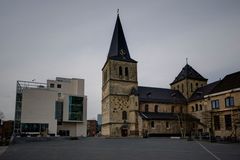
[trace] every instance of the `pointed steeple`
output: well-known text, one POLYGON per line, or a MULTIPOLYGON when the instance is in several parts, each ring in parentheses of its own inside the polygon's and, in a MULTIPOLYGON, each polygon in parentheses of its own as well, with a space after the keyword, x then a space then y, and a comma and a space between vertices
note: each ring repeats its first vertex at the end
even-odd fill
POLYGON ((124 61, 136 63, 136 61, 132 59, 131 59, 127 44, 125 38, 121 23, 119 15, 119 13, 118 11, 117 18, 114 31, 108 55, 108 59, 110 59, 124 61))

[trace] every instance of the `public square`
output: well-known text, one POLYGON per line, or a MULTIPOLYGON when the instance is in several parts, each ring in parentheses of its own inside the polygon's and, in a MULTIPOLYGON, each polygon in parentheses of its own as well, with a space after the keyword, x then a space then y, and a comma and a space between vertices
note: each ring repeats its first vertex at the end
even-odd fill
POLYGON ((61 139, 54 139, 54 140, 38 142, 23 142, 8 146, 8 148, 0 157, 1 160, 44 160, 42 159, 51 160, 125 160, 155 160, 159 159, 164 160, 212 160, 216 159, 219 160, 240 160, 240 144, 234 143, 230 144, 212 143, 204 141, 188 141, 184 139, 156 138, 148 138, 144 139, 138 138, 116 138, 112 139, 100 138, 80 138, 79 140, 61 139))

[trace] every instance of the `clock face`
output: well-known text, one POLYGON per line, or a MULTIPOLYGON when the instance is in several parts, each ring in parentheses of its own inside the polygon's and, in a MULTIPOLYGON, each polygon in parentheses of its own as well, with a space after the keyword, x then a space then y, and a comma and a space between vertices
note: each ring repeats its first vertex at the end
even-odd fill
POLYGON ((120 53, 123 57, 125 54, 126 54, 124 50, 122 49, 121 48, 120 53))

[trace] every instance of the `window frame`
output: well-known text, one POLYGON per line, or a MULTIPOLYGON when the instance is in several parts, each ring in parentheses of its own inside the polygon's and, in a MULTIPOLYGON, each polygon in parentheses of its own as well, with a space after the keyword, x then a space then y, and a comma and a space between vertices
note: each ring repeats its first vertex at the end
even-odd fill
POLYGON ((122 120, 127 120, 127 112, 126 111, 122 111, 122 120))
POLYGON ((144 107, 145 112, 149 112, 149 105, 147 104, 145 104, 145 109, 144 107))
POLYGON ((230 97, 226 97, 225 100, 225 107, 227 108, 235 106, 234 105, 234 97, 232 96, 228 96, 230 97))
POLYGON ((225 130, 232 130, 232 117, 231 114, 224 115, 224 122, 225 122, 225 130), (230 120, 228 121, 228 120, 230 120), (228 119, 229 118, 229 119, 228 119))
POLYGON ((160 112, 158 111, 159 107, 160 106, 156 105, 154 107, 154 111, 157 112, 155 113, 160 112))
POLYGON ((214 109, 219 109, 220 108, 220 104, 219 99, 214 99, 216 100, 212 100, 211 103, 211 108, 214 109))

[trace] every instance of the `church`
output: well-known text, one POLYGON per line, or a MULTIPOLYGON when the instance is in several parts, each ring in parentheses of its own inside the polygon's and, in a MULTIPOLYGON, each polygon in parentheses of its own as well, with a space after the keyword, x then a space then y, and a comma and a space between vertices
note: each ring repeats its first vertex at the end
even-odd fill
POLYGON ((184 137, 188 135, 198 135, 206 132, 213 136, 225 137, 223 136, 239 137, 239 127, 240 122, 239 118, 240 106, 240 71, 227 76, 222 80, 207 84, 207 79, 204 77, 188 64, 185 65, 170 85, 170 88, 161 88, 138 86, 137 65, 137 61, 133 59, 130 55, 119 16, 118 14, 107 59, 102 69, 102 136, 116 137, 137 136, 179 136, 184 137))

